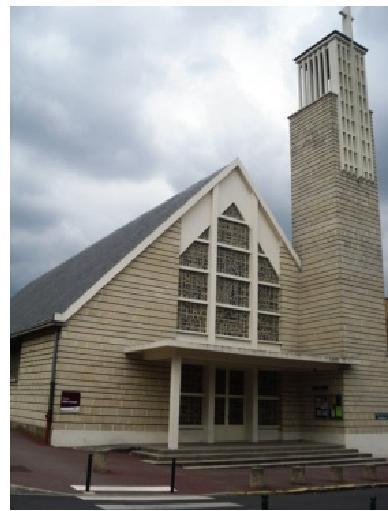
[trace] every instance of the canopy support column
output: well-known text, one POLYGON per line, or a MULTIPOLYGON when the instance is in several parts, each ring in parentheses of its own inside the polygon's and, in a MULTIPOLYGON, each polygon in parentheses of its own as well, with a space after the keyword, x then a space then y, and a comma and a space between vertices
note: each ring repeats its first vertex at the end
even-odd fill
POLYGON ((169 412, 168 435, 168 448, 173 450, 178 449, 179 439, 179 416, 180 400, 181 378, 181 367, 182 365, 181 358, 176 356, 171 359, 170 386, 170 403, 169 412))

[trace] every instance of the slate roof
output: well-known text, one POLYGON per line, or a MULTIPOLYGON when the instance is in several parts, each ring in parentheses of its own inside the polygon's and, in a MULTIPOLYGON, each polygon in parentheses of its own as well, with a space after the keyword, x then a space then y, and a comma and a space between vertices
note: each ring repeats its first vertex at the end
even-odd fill
POLYGON ((134 249, 149 235, 171 216, 226 167, 217 171, 152 209, 133 220, 36 279, 27 285, 11 298, 11 336, 15 337, 18 333, 49 324, 53 322, 55 313, 62 313, 81 296, 107 272, 130 252, 134 249))

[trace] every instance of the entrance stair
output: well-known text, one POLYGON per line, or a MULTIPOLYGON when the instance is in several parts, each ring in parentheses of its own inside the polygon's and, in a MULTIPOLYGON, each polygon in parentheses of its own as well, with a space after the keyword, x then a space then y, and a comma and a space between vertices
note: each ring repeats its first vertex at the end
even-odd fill
POLYGON ((384 462, 386 458, 378 458, 366 453, 361 453, 356 449, 348 449, 341 445, 327 444, 303 441, 283 442, 247 443, 187 444, 183 444, 178 450, 168 450, 165 445, 146 445, 132 451, 142 458, 145 462, 158 465, 166 465, 171 464, 172 457, 176 459, 176 463, 186 469, 259 467, 263 465, 270 466, 301 465, 355 465, 359 465, 374 462, 384 462))

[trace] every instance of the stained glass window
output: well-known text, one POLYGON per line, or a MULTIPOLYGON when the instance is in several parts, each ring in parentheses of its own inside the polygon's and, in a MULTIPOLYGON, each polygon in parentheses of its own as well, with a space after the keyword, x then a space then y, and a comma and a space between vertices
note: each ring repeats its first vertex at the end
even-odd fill
POLYGON ((179 301, 178 304, 178 312, 177 329, 191 331, 206 332, 207 314, 207 305, 195 303, 179 301))
POLYGON ((222 303, 244 307, 249 307, 249 282, 247 282, 231 279, 221 277, 217 277, 217 302, 222 303))
POLYGON ((249 275, 249 254, 228 249, 222 247, 218 247, 217 252, 217 272, 226 274, 235 275, 247 278, 249 275))
POLYGON ((180 255, 180 265, 185 266, 193 267, 203 269, 208 269, 208 245, 200 242, 194 242, 180 255))
POLYGON ((258 310, 266 311, 270 311, 277 312, 279 309, 279 289, 275 287, 270 286, 258 285, 258 310))
POLYGON ((232 203, 223 213, 224 216, 228 216, 243 221, 244 219, 242 215, 237 207, 235 203, 232 203))
POLYGON ((203 231, 199 237, 201 239, 203 239, 208 240, 209 238, 209 227, 203 231))
POLYGON ((279 283, 279 278, 271 263, 268 258, 260 256, 258 258, 258 280, 268 282, 275 283, 279 283))
POLYGON ((182 297, 191 298, 201 300, 207 300, 207 274, 186 270, 179 270, 179 296, 182 297))
POLYGON ((216 316, 216 334, 222 335, 226 335, 236 337, 240 337, 249 338, 249 312, 232 309, 227 308, 217 307, 216 316))
POLYGON ((218 228, 217 232, 218 242, 246 249, 249 249, 249 226, 241 224, 218 218, 218 228))
POLYGON ((271 341, 275 342, 279 340, 279 317, 277 316, 262 314, 258 314, 258 339, 265 341, 271 341))

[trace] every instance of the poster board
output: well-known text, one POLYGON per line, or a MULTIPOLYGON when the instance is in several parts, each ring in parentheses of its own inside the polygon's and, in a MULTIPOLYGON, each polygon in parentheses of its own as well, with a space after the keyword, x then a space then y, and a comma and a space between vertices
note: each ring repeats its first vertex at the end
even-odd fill
POLYGON ((63 390, 61 394, 60 405, 60 411, 64 413, 78 413, 80 410, 81 394, 79 391, 67 390, 63 390))
POLYGON ((342 395, 338 394, 321 394, 314 396, 314 417, 318 419, 337 420, 343 419, 342 395))

